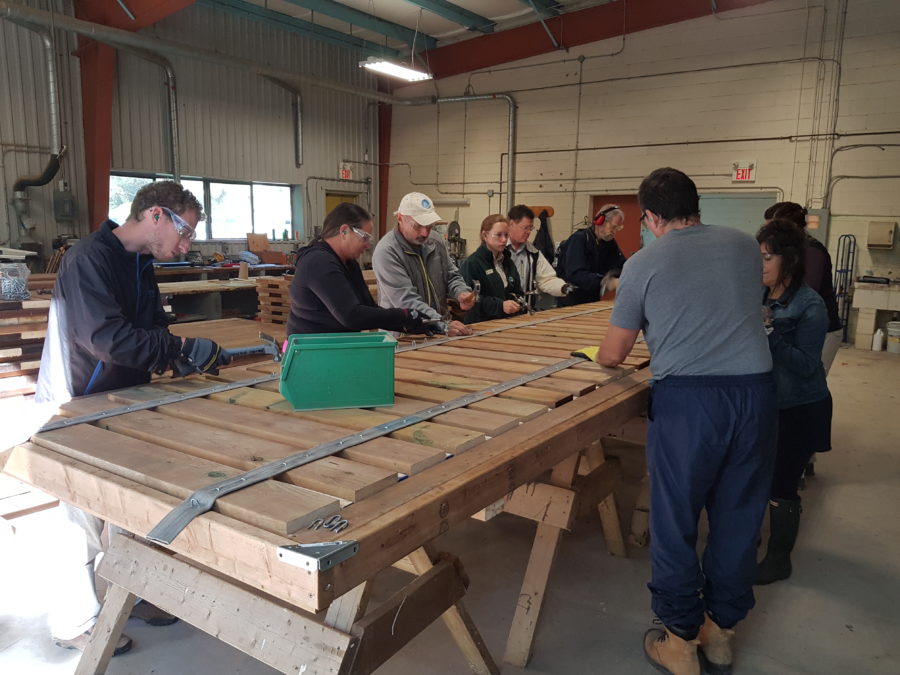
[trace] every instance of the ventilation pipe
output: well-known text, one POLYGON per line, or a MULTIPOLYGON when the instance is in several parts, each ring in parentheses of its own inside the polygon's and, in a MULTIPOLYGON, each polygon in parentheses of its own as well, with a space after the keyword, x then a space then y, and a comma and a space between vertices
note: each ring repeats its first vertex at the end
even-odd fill
POLYGON ((34 176, 20 176, 13 185, 13 201, 15 211, 28 237, 37 225, 30 215, 29 200, 26 189, 30 187, 37 187, 46 185, 56 176, 60 168, 61 161, 66 151, 66 147, 61 145, 61 133, 54 50, 51 35, 47 30, 30 26, 26 27, 40 34, 45 50, 51 139, 50 156, 42 173, 34 176))
POLYGON ((129 48, 164 56, 204 60, 210 62, 250 70, 259 76, 275 81, 283 87, 297 89, 301 83, 353 95, 391 105, 410 105, 414 106, 489 100, 505 100, 509 107, 508 164, 507 193, 508 204, 510 208, 514 205, 514 190, 516 147, 516 102, 512 96, 503 93, 450 97, 424 97, 413 99, 406 99, 313 76, 271 67, 249 60, 172 41, 93 23, 16 4, 7 0, 0 0, 0 17, 29 28, 36 26, 52 27, 77 33, 118 48, 129 48))

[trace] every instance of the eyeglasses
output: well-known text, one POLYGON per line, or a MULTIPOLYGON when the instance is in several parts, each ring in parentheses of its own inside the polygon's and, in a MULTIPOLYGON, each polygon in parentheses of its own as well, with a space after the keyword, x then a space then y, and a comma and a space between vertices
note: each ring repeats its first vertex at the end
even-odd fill
POLYGON ((499 240, 508 239, 509 237, 508 233, 504 232, 492 232, 488 234, 491 237, 499 240))
POLYGON ((196 237, 196 233, 195 229, 177 214, 167 207, 160 207, 172 222, 177 233, 183 238, 189 241, 193 241, 196 237))
POLYGON ((534 227, 533 225, 529 226, 523 226, 517 223, 513 222, 512 225, 514 225, 519 228, 528 233, 530 233, 534 231, 534 227))
POLYGON ((351 230, 365 243, 370 243, 373 237, 373 235, 369 233, 352 226, 351 225, 351 230))

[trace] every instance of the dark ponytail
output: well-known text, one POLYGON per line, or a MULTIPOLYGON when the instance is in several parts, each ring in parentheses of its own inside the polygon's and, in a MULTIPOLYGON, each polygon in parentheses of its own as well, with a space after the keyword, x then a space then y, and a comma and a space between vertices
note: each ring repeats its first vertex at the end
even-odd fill
POLYGON ((340 231, 341 226, 345 225, 358 228, 367 222, 372 220, 372 216, 363 208, 357 204, 347 203, 340 203, 325 217, 321 233, 316 237, 315 241, 321 241, 336 236, 340 231))

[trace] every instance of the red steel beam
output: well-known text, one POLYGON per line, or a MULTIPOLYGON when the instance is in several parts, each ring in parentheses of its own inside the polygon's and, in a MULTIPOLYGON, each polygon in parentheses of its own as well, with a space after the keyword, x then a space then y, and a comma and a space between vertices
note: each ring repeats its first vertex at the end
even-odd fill
MULTIPOLYGON (((713 13, 710 0, 629 0, 610 3, 562 15, 544 21, 560 47, 568 48, 657 27, 706 16, 713 13)), ((466 40, 424 52, 435 79, 473 71, 556 51, 540 21, 524 26, 466 40)), ((772 0, 717 0, 717 13, 764 3, 772 0)))

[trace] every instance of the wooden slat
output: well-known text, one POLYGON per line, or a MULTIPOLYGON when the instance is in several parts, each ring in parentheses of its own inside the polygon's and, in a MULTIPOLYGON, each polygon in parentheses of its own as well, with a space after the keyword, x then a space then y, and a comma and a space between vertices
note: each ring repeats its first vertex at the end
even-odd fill
MULTIPOLYGON (((467 406, 468 409, 498 413, 515 417, 521 421, 525 421, 540 416, 548 410, 548 406, 524 401, 495 397, 491 397, 467 406)), ((442 403, 458 398, 461 394, 452 390, 407 382, 398 381, 395 385, 395 391, 397 395, 438 403, 442 403)))
MULTIPOLYGON (((251 435, 179 419, 154 411, 140 411, 98 422, 99 426, 123 434, 218 462, 246 471, 296 453, 302 448, 272 441, 261 440, 251 435)), ((357 501, 395 483, 397 473, 338 457, 329 457, 289 471, 279 477, 286 482, 345 500, 357 501)))
MULTIPOLYGON (((512 416, 464 408, 460 408, 434 417, 434 420, 439 423, 482 432, 492 436, 517 426, 519 420, 512 416)), ((397 396, 393 405, 388 407, 375 407, 374 411, 395 415, 404 416, 416 413, 433 406, 434 402, 397 396)))
MULTIPOLYGON (((346 429, 306 420, 294 420, 287 416, 260 410, 249 409, 203 398, 197 398, 157 408, 160 413, 187 420, 208 424, 216 424, 225 429, 248 433, 255 437, 294 445, 299 449, 310 448, 347 434, 346 429)), ((417 473, 444 460, 446 453, 420 445, 382 437, 343 451, 338 455, 358 462, 404 474, 417 473)), ((159 387, 141 387, 109 393, 110 399, 124 403, 160 398, 180 389, 170 384, 159 387)))
MULTIPOLYGON (((191 456, 154 444, 107 431, 88 425, 76 426, 37 434, 33 439, 36 444, 71 458, 129 479, 182 499, 198 489, 217 482, 240 472, 226 465, 191 456)), ((277 534, 289 534, 309 525, 314 519, 336 513, 339 506, 335 499, 303 488, 275 481, 266 481, 218 499, 215 508, 222 513, 277 534)))
MULTIPOLYGON (((395 367, 395 380, 423 384, 448 389, 462 393, 480 391, 505 380, 485 380, 440 374, 395 367)), ((571 400, 572 394, 563 393, 525 386, 519 386, 497 395, 502 398, 510 398, 532 402, 554 407, 571 400)))

